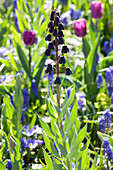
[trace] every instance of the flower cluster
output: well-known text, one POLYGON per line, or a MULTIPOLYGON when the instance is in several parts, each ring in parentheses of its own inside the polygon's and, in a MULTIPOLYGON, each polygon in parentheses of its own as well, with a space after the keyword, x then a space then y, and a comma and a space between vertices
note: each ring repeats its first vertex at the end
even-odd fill
POLYGON ((78 92, 77 94, 76 92, 76 96, 78 101, 78 105, 81 109, 83 111, 87 110, 86 109, 85 105, 86 107, 86 101, 84 92, 78 92))
POLYGON ((113 92, 113 66, 111 66, 107 69, 109 70, 106 70, 105 76, 105 80, 108 91, 108 95, 111 95, 113 92))
MULTIPOLYGON (((64 65, 66 62, 64 57, 63 54, 69 52, 69 50, 67 46, 64 41, 63 36, 64 38, 63 29, 64 31, 64 26, 60 21, 60 16, 58 11, 57 13, 54 9, 51 13, 50 18, 50 20, 48 24, 49 32, 45 38, 46 41, 49 41, 48 47, 45 52, 46 57, 51 55, 51 50, 54 50, 55 48, 56 52, 57 72, 57 76, 54 82, 54 84, 59 84, 60 86, 61 82, 59 75, 59 70, 58 65, 60 64, 64 65), (62 54, 59 54, 58 49, 58 45, 63 45, 61 51, 62 54), (54 37, 52 41, 52 36, 54 37)), ((47 74, 51 74, 53 70, 52 64, 48 64, 45 70, 46 75, 47 74)), ((68 75, 72 74, 72 72, 68 66, 65 70, 65 74, 68 75)))
POLYGON ((113 50, 113 37, 112 37, 108 40, 110 41, 105 41, 104 44, 104 50, 106 55, 109 55, 107 54, 113 50))
POLYGON ((96 80, 97 86, 98 89, 102 87, 103 83, 103 80, 102 73, 99 73, 96 80))
POLYGON ((21 140, 21 146, 22 154, 24 152, 26 148, 34 149, 35 148, 39 145, 43 145, 44 143, 44 141, 42 140, 37 140, 34 138, 35 139, 30 138, 27 140, 24 136, 21 140))
POLYGON ((7 170, 12 170, 12 162, 9 158, 7 161, 7 165, 6 166, 7 170))
POLYGON ((13 4, 14 14, 14 19, 17 32, 20 33, 19 24, 16 12, 15 10, 18 9, 17 6, 17 0, 13 0, 13 4))
POLYGON ((101 132, 105 132, 105 128, 110 128, 111 126, 111 116, 110 111, 111 110, 107 109, 106 108, 105 113, 104 115, 100 117, 99 123, 100 129, 101 132))
POLYGON ((104 137, 103 139, 103 143, 102 143, 104 151, 104 154, 107 159, 113 163, 113 152, 111 147, 109 143, 109 138, 108 137, 104 137))

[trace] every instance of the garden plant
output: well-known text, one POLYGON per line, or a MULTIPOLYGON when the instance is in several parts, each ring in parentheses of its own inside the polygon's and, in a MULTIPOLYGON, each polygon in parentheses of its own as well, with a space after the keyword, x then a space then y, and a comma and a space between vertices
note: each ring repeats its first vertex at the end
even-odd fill
POLYGON ((55 0, 1 0, 0 3, 0 169, 3 170, 112 170, 113 168, 113 86, 113 1, 111 0, 55 0))

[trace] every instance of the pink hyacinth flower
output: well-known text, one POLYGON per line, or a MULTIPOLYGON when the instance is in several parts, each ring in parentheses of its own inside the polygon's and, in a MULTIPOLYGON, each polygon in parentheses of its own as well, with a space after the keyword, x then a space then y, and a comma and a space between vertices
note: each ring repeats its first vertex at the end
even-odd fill
POLYGON ((86 34, 87 29, 86 26, 86 20, 84 19, 79 19, 75 21, 74 24, 74 28, 76 36, 80 37, 84 37, 86 34))
POLYGON ((91 5, 91 14, 92 18, 96 19, 100 19, 102 15, 103 11, 103 8, 101 6, 101 2, 99 1, 93 1, 91 5))

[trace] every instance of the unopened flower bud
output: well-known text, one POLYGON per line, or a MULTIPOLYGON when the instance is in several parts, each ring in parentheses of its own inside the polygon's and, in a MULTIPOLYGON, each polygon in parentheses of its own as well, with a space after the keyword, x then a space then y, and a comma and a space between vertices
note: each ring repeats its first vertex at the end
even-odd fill
POLYGON ((54 20, 55 11, 54 10, 51 12, 50 19, 50 20, 54 20))

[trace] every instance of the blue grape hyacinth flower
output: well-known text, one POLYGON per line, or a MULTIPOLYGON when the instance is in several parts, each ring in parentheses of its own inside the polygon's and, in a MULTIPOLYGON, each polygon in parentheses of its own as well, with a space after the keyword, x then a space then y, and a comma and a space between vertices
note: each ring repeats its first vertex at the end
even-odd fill
POLYGON ((38 96, 38 88, 36 84, 36 80, 34 79, 32 79, 31 84, 31 89, 33 93, 37 98, 38 96))
POLYGON ((105 132, 106 122, 104 116, 101 116, 99 122, 100 131, 103 132, 105 132))
POLYGON ((103 143, 102 143, 104 151, 104 154, 106 158, 110 161, 112 161, 113 159, 113 153, 111 147, 109 143, 109 138, 108 137, 104 137, 103 139, 103 143))
POLYGON ((9 158, 7 161, 7 165, 6 166, 7 170, 12 170, 12 162, 9 158))
POLYGON ((21 140, 21 146, 22 154, 24 152, 26 147, 27 147, 27 141, 25 137, 24 136, 21 140))
POLYGON ((105 41, 104 44, 104 50, 106 55, 109 55, 107 54, 113 50, 113 37, 111 37, 109 41, 105 41))
POLYGON ((96 80, 97 86, 98 89, 102 87, 103 83, 103 80, 102 73, 99 73, 96 80))
POLYGON ((111 121, 112 123, 111 118, 110 110, 108 109, 106 109, 105 112, 104 116, 106 124, 106 127, 109 128, 111 127, 111 121))
POLYGON ((23 110, 27 110, 25 109, 28 108, 29 106, 29 96, 27 88, 26 87, 23 91, 23 95, 24 101, 23 106, 23 110))

